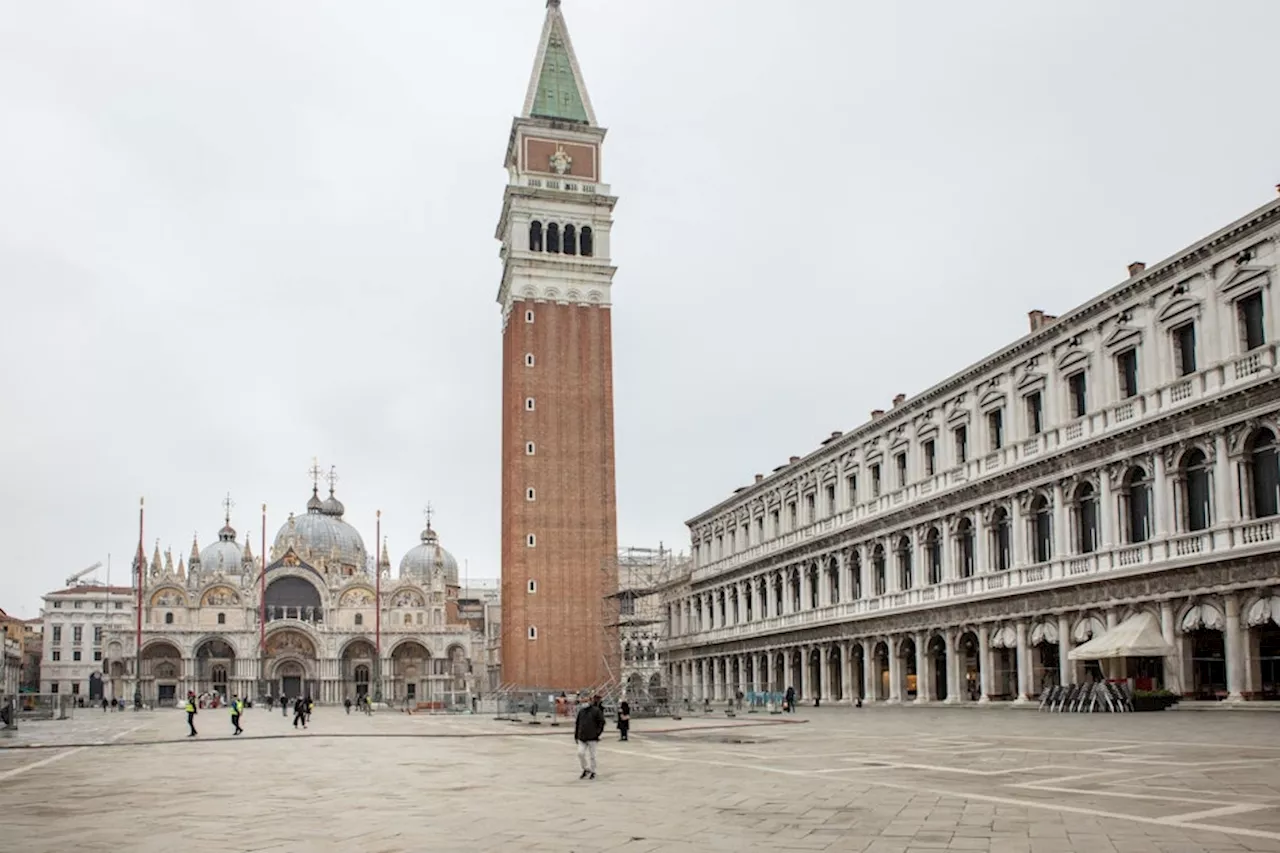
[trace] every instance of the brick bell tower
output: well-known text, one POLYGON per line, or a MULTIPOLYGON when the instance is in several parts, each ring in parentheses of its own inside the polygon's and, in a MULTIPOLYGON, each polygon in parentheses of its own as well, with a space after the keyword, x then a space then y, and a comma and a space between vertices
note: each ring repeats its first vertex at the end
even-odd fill
POLYGON ((549 1, 523 111, 513 122, 505 158, 509 177, 497 230, 503 269, 497 300, 503 317, 502 552, 502 682, 510 687, 560 692, 596 687, 616 676, 604 662, 617 628, 605 624, 603 598, 616 590, 616 514, 611 347, 611 293, 610 232, 615 201, 601 175, 601 152, 606 129, 598 126, 558 0, 549 1))

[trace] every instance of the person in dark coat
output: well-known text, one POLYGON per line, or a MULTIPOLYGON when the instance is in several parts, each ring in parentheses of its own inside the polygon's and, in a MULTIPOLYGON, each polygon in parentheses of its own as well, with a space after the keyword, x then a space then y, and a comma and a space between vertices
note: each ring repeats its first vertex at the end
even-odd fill
POLYGON ((307 705, 304 698, 300 697, 294 702, 294 714, 293 725, 296 729, 301 722, 302 728, 306 730, 307 724, 307 705))
POLYGON ((631 710, 628 702, 624 700, 620 704, 618 712, 618 726, 620 734, 620 740, 625 741, 629 740, 630 717, 631 710))
POLYGON ((603 698, 598 694, 593 696, 590 703, 582 706, 576 715, 574 737, 578 755, 582 769, 580 779, 596 779, 598 741, 606 726, 606 721, 601 703, 603 698))
POLYGON ((794 687, 788 686, 785 692, 784 703, 784 710, 790 712, 794 713, 795 709, 795 705, 796 693, 794 687))

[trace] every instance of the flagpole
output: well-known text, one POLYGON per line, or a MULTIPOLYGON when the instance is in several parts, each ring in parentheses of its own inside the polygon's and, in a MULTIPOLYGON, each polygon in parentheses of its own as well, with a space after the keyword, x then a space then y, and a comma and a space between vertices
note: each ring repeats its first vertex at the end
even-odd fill
POLYGON ((376 513, 376 543, 377 557, 375 561, 375 616, 374 703, 382 704, 381 651, 381 573, 382 541, 380 529, 381 521, 381 512, 379 509, 376 513))
MULTIPOLYGON (((267 562, 266 551, 266 513, 267 507, 265 502, 262 506, 262 531, 261 556, 262 566, 260 576, 260 651, 265 651, 265 617, 266 613, 265 596, 265 575, 267 562)), ((265 668, 263 673, 265 677, 265 668)))
POLYGON ((135 710, 140 710, 142 705, 141 681, 142 675, 142 634, 144 566, 145 562, 143 546, 144 538, 144 519, 145 499, 140 497, 139 520, 139 540, 136 559, 137 569, 136 580, 137 584, 136 597, 136 649, 134 706, 135 710))

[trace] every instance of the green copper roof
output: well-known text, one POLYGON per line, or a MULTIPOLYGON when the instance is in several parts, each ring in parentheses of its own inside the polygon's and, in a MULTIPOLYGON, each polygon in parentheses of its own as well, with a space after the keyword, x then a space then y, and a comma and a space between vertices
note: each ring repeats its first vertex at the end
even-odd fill
POLYGON ((538 89, 531 111, 531 116, 584 122, 588 122, 588 117, 574 76, 564 38, 557 24, 550 32, 538 82, 538 89))

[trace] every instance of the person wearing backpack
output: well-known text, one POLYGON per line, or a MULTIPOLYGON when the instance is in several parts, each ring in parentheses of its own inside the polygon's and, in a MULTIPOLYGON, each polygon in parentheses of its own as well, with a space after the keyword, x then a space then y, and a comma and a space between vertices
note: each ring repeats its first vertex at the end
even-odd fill
POLYGON ((198 734, 194 724, 194 716, 198 713, 197 709, 196 700, 194 692, 189 692, 186 702, 185 707, 189 729, 189 738, 198 734))

